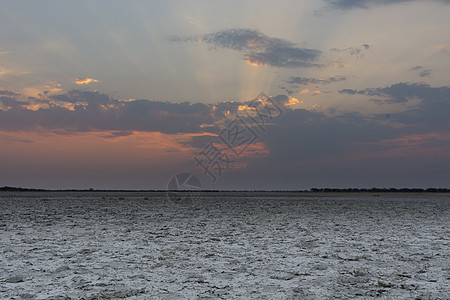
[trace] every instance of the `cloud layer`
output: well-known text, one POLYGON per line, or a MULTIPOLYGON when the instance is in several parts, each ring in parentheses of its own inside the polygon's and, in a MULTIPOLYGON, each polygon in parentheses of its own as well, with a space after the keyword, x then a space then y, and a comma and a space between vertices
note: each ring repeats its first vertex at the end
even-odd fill
POLYGON ((70 132, 82 132, 96 130, 129 131, 135 130, 144 131, 157 131, 165 133, 197 132, 201 124, 210 120, 210 106, 203 104, 175 103, 144 100, 125 101, 113 99, 107 95, 96 92, 74 90, 67 93, 38 98, 31 98, 27 101, 18 100, 19 97, 7 96, 0 97, 0 105, 4 109, 0 111, 0 129, 13 131, 24 130, 33 130, 37 128, 70 132))
MULTIPOLYGON (((119 100, 98 92, 74 90, 65 93, 50 95, 42 93, 40 98, 32 97, 24 98, 22 95, 8 91, 2 91, 5 96, 0 96, 0 130, 7 131, 32 131, 39 129, 54 131, 61 133, 71 133, 95 131, 113 131, 111 135, 105 137, 112 138, 130 135, 131 131, 160 132, 166 134, 217 132, 225 119, 236 115, 240 109, 247 109, 250 102, 239 102, 235 101, 221 102, 214 105, 198 103, 175 103, 137 99, 119 100)), ((281 107, 286 106, 292 98, 285 96, 272 97, 274 103, 281 107)))
MULTIPOLYGON (((59 136, 70 145, 74 143, 70 138, 95 144, 103 149, 116 146, 115 157, 124 151, 138 152, 141 157, 156 155, 164 156, 166 161, 179 161, 179 166, 192 166, 196 172, 192 157, 213 141, 218 147, 227 148, 218 136, 239 114, 256 134, 256 140, 239 156, 232 157, 234 168, 221 181, 221 188, 246 188, 239 185, 242 181, 250 188, 287 188, 295 186, 307 187, 316 186, 318 181, 325 186, 364 186, 364 182, 373 182, 373 186, 392 186, 387 179, 394 180, 392 173, 407 178, 415 184, 426 182, 433 172, 440 172, 435 182, 446 176, 443 162, 450 161, 450 122, 448 116, 450 109, 450 87, 433 87, 427 84, 399 83, 390 86, 357 90, 344 88, 340 93, 352 97, 359 94, 387 106, 395 104, 413 102, 417 104, 399 113, 371 115, 365 116, 353 113, 331 116, 322 112, 292 107, 300 104, 294 98, 282 95, 269 99, 281 110, 271 110, 272 117, 265 116, 265 129, 261 131, 260 124, 254 122, 255 102, 227 101, 209 105, 198 103, 174 103, 145 100, 118 100, 101 93, 75 90, 50 96, 42 94, 41 98, 30 98, 5 90, 1 91, 0 102, 0 136, 7 145, 21 145, 16 148, 8 148, 12 152, 23 148, 24 143, 41 151, 40 144, 33 142, 42 131, 48 143, 53 141, 49 135, 59 136), (133 148, 126 148, 127 143, 132 143, 133 148), (412 178, 409 173, 413 173, 418 178, 412 178), (406 174, 395 170, 405 170, 406 174)), ((297 84, 327 84, 343 78, 316 80, 312 78, 295 77, 291 80, 297 84)), ((108 164, 106 159, 97 151, 92 152, 93 158, 86 144, 82 154, 108 164)), ((397 178, 396 184, 407 186, 408 180, 404 184, 397 178)), ((71 155, 77 155, 75 150, 70 150, 71 155)))

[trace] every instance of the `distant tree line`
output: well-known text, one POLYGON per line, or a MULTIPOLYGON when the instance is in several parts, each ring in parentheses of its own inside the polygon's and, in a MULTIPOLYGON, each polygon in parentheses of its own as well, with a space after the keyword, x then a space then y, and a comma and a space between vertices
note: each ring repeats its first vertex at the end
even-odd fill
POLYGON ((429 188, 425 189, 421 188, 313 188, 309 191, 314 192, 335 192, 356 193, 360 192, 379 193, 425 193, 423 192, 430 193, 449 193, 450 189, 444 188, 429 188))
POLYGON ((0 187, 0 191, 46 191, 43 189, 37 189, 27 188, 15 187, 3 186, 5 187, 0 187))
MULTIPOLYGON (((371 193, 450 193, 450 189, 446 188, 425 188, 427 189, 419 188, 311 188, 310 190, 296 191, 299 192, 309 192, 352 193, 364 193, 362 192, 371 193)), ((89 192, 93 191, 98 192, 110 192, 114 191, 121 192, 129 192, 133 191, 140 192, 164 192, 167 190, 96 190, 92 188, 88 189, 72 189, 50 190, 4 186, 5 187, 0 187, 0 192, 6 192, 4 191, 15 192, 27 192, 50 191, 81 192, 89 192)), ((232 191, 228 190, 199 190, 199 192, 253 192, 251 191, 240 191, 236 190, 232 191)), ((290 192, 286 190, 277 190, 275 191, 269 191, 272 192, 290 192)), ((261 191, 255 190, 254 192, 263 192, 261 191)))

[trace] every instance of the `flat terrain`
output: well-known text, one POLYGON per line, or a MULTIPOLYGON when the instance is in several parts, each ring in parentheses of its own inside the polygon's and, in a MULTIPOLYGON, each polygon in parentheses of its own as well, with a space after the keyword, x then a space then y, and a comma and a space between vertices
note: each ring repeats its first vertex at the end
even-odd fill
POLYGON ((141 299, 213 298, 298 299, 369 299, 448 299, 450 294, 450 194, 389 194, 239 193, 205 193, 192 201, 174 203, 168 200, 163 193, 51 192, 2 192, 0 196, 0 299, 113 299, 118 298, 141 299))

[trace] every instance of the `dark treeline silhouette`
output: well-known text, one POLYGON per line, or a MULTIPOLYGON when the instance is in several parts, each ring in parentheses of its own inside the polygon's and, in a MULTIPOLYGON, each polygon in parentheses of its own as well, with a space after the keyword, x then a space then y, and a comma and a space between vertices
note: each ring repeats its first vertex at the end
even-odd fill
POLYGON ((0 187, 0 191, 46 191, 43 189, 39 189, 27 188, 15 187, 3 186, 5 187, 0 187))
MULTIPOLYGON (((201 189, 197 192, 301 192, 308 193, 306 192, 325 193, 450 193, 450 188, 375 188, 312 188, 309 190, 259 190, 203 190, 201 189)), ((53 190, 29 188, 13 187, 5 186, 0 188, 0 192, 8 191, 9 192, 165 192, 168 190, 109 190, 101 189, 97 190, 92 188, 88 189, 67 189, 53 190)), ((182 192, 179 189, 178 192, 182 192)))
POLYGON ((423 192, 430 193, 449 193, 450 189, 444 188, 429 188, 425 189, 421 188, 313 188, 309 191, 314 192, 334 192, 357 193, 365 192, 374 193, 425 193, 423 192))

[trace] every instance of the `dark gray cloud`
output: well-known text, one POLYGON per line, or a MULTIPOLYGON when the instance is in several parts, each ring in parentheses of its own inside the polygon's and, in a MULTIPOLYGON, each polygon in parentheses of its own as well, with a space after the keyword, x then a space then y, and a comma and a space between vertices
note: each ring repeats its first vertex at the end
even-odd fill
POLYGON ((298 67, 318 67, 321 65, 310 63, 319 55, 320 51, 312 49, 307 49, 292 47, 276 46, 266 48, 265 51, 259 52, 251 52, 245 55, 245 60, 253 64, 262 65, 268 65, 278 67, 287 67, 291 68, 298 67))
MULTIPOLYGON (((386 5, 401 3, 412 2, 417 1, 430 2, 427 0, 325 0, 330 7, 338 9, 348 10, 357 8, 364 9, 370 8, 375 6, 386 5)), ((446 4, 450 4, 450 0, 432 0, 432 1, 441 3, 446 4)))
POLYGON ((394 137, 398 134, 389 126, 385 125, 381 125, 367 117, 361 116, 357 114, 348 114, 335 117, 328 116, 320 112, 301 109, 297 109, 293 111, 287 111, 270 130, 270 132, 264 138, 271 150, 271 154, 272 158, 278 161, 301 161, 342 155, 352 152, 352 148, 355 143, 371 143, 394 137))
POLYGON ((330 84, 347 80, 347 78, 343 76, 337 76, 325 78, 312 78, 296 76, 294 76, 289 78, 286 82, 288 86, 288 87, 284 86, 280 86, 280 88, 284 90, 289 94, 287 95, 291 95, 299 89, 297 88, 304 88, 305 85, 326 85, 330 84))
POLYGON ((276 38, 272 38, 256 30, 248 29, 229 29, 213 33, 212 33, 201 36, 201 40, 211 45, 216 47, 227 48, 239 51, 263 50, 268 47, 279 46, 284 47, 288 47, 293 45, 292 43, 276 38))
MULTIPOLYGON (((114 103, 116 101, 107 95, 96 92, 85 91, 79 90, 73 90, 63 94, 58 94, 50 97, 51 99, 71 103, 84 103, 91 104, 95 106, 114 103)), ((39 101, 41 101, 41 98, 33 98, 39 101)))
POLYGON ((19 101, 17 100, 13 97, 0 96, 0 104, 1 104, 9 109, 21 109, 22 106, 26 104, 27 104, 27 102, 19 101))
POLYGON ((226 48, 242 52, 244 53, 243 59, 252 64, 259 65, 267 65, 277 67, 295 68, 296 67, 309 67, 320 66, 312 62, 321 54, 321 50, 302 48, 291 42, 277 38, 270 37, 256 30, 238 28, 240 29, 229 29, 199 36, 183 38, 175 36, 170 38, 171 41, 180 42, 204 42, 214 47, 226 48))
POLYGON ((248 186, 256 186, 262 189, 276 185, 276 188, 291 188, 295 186, 306 188, 320 184, 324 186, 387 186, 449 186, 442 178, 450 179, 450 172, 445 170, 450 164, 446 159, 450 156, 450 140, 449 136, 427 135, 431 132, 448 132, 448 126, 441 126, 439 131, 430 128, 406 126, 394 127, 382 122, 378 122, 376 117, 364 116, 355 113, 332 117, 316 111, 297 109, 286 111, 265 134, 260 137, 270 151, 268 157, 255 158, 251 160, 248 169, 241 175, 236 172, 230 180, 230 184, 242 181, 248 186), (436 153, 433 157, 427 153, 436 153))
POLYGON ((433 87, 427 84, 416 84, 401 83, 377 90, 387 96, 386 103, 395 103, 406 102, 415 99, 420 99, 420 103, 417 106, 410 110, 402 113, 393 114, 392 118, 397 121, 406 124, 419 126, 424 129, 437 130, 442 130, 450 128, 450 87, 433 87))
POLYGON ((113 139, 120 137, 123 137, 133 135, 133 132, 127 131, 118 131, 116 132, 112 132, 108 135, 103 136, 104 138, 113 139))
POLYGON ((360 58, 363 56, 363 52, 366 50, 370 49, 372 47, 368 44, 364 44, 359 47, 351 47, 343 49, 334 48, 330 49, 330 51, 339 52, 345 52, 349 54, 358 58, 360 58))
POLYGON ((349 89, 345 89, 338 91, 342 94, 347 94, 354 95, 356 94, 382 97, 385 103, 402 103, 410 100, 416 98, 426 101, 450 101, 450 87, 432 87, 428 84, 418 83, 398 83, 388 87, 380 88, 369 88, 361 90, 349 89))
POLYGON ((346 89, 343 89, 338 92, 342 94, 357 95, 355 94, 366 95, 367 93, 367 91, 365 90, 346 89))
POLYGON ((374 97, 379 97, 374 99, 378 103, 383 104, 406 103, 414 100, 419 99, 420 103, 406 112, 390 114, 392 120, 406 125, 415 126, 424 130, 448 130, 450 127, 450 87, 433 87, 427 84, 420 83, 399 83, 383 88, 370 88, 362 90, 345 89, 340 91, 340 93, 352 95, 366 95, 374 97))
POLYGON ((324 79, 318 78, 295 77, 293 77, 289 78, 287 82, 292 85, 306 85, 310 84, 321 85, 329 84, 337 82, 345 81, 347 78, 343 76, 337 76, 333 77, 329 77, 324 79))
POLYGON ((429 77, 431 75, 432 71, 433 70, 427 69, 425 70, 423 70, 417 75, 422 78, 425 77, 429 77))
POLYGON ((18 94, 14 92, 6 90, 0 90, 0 95, 7 96, 17 96, 18 94))
POLYGON ((410 69, 413 71, 419 71, 418 76, 422 78, 427 77, 429 77, 431 75, 432 71, 431 69, 426 69, 422 66, 415 66, 410 69))

